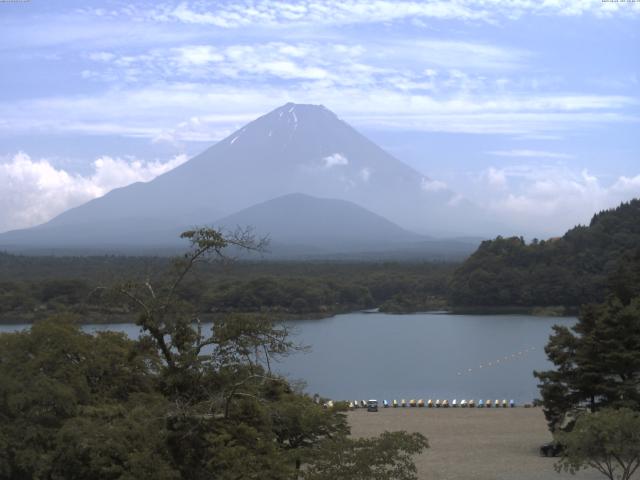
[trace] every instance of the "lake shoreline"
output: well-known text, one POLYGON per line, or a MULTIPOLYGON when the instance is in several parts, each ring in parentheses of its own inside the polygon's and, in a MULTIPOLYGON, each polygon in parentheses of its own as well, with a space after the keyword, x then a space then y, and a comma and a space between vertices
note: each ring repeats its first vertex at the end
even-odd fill
MULTIPOLYGON (((200 315, 201 321, 210 322, 221 316, 240 315, 257 316, 266 317, 278 322, 290 322, 313 320, 320 320, 346 314, 367 313, 384 313, 390 315, 397 315, 434 314, 493 316, 498 315, 518 315, 540 317, 574 317, 578 315, 579 307, 547 306, 521 307, 517 306, 488 307, 484 306, 466 307, 458 307, 444 306, 444 307, 431 310, 419 310, 387 311, 383 310, 379 307, 368 309, 324 311, 300 313, 276 312, 228 312, 206 313, 200 315)), ((70 315, 81 319, 78 323, 82 325, 121 324, 135 323, 135 315, 111 312, 39 311, 41 312, 30 312, 9 318, 0 316, 0 325, 30 325, 57 315, 70 315)))

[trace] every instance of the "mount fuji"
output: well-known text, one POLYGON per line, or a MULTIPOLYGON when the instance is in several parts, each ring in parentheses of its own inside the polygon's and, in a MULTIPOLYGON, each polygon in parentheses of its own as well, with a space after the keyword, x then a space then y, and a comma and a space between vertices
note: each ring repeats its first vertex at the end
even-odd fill
POLYGON ((419 235, 439 235, 456 232, 474 235, 484 233, 482 215, 442 183, 431 180, 380 148, 324 107, 289 103, 257 119, 178 167, 146 183, 136 183, 116 190, 63 213, 46 223, 29 229, 13 231, 0 235, 0 247, 9 249, 52 248, 164 247, 178 245, 177 233, 192 225, 237 223, 243 219, 252 221, 258 235, 276 233, 280 244, 314 244, 312 236, 295 235, 315 222, 325 225, 321 243, 339 248, 341 241, 349 237, 349 249, 377 238, 381 246, 425 240, 419 235), (287 198, 287 202, 273 203, 266 208, 245 211, 280 197, 287 198), (301 208, 299 215, 291 215, 296 202, 301 208), (268 210, 269 216, 259 214, 268 210))

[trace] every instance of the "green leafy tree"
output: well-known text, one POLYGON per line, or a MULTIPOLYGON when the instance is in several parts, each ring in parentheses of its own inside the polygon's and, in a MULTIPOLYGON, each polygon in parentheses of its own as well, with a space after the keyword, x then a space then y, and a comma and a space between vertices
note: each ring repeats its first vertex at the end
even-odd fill
POLYGON ((337 478, 405 479, 415 470, 411 456, 424 450, 423 438, 390 433, 374 440, 348 440, 349 430, 341 404, 325 409, 270 370, 272 359, 298 349, 289 339, 287 329, 259 316, 230 315, 214 320, 210 331, 205 332, 188 290, 184 296, 185 279, 208 257, 225 260, 227 248, 262 248, 247 231, 227 237, 212 229, 199 229, 183 233, 193 246, 166 276, 118 285, 106 295, 126 300, 129 310, 137 313, 141 334, 137 341, 109 331, 92 335, 82 332, 70 318, 55 318, 33 325, 30 331, 0 335, 0 480, 93 478, 97 480, 126 479, 241 479, 282 480, 325 470, 322 462, 340 444, 350 457, 338 465, 337 478))
POLYGON ((611 480, 630 480, 640 466, 640 412, 627 409, 604 409, 594 414, 584 414, 577 419, 575 426, 571 432, 558 433, 557 438, 564 447, 562 457, 556 466, 557 471, 565 470, 574 473, 585 468, 592 467, 611 480))
POLYGON ((587 406, 592 412, 604 406, 640 408, 640 297, 632 298, 627 305, 612 295, 604 304, 585 306, 578 322, 573 328, 556 326, 545 350, 549 358, 556 368, 552 370, 533 373, 539 380, 546 416, 553 431, 568 411, 587 406))
POLYGON ((306 480, 331 480, 335 479, 348 480, 417 480, 417 470, 413 461, 413 456, 422 453, 428 446, 428 441, 424 436, 418 433, 409 434, 405 432, 385 432, 380 437, 368 439, 351 439, 344 437, 326 440, 322 444, 302 477, 306 480))

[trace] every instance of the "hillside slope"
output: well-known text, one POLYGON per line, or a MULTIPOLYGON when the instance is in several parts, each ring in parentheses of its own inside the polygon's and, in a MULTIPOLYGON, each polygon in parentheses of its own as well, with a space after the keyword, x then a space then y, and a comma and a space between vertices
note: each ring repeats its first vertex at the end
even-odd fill
POLYGON ((595 214, 588 226, 578 226, 568 231, 563 237, 544 241, 534 241, 527 245, 521 237, 500 238, 483 242, 475 253, 455 272, 451 285, 451 304, 461 306, 548 306, 553 305, 576 306, 586 303, 602 301, 611 288, 617 289, 624 296, 633 291, 640 293, 640 199, 635 199, 616 208, 595 214))

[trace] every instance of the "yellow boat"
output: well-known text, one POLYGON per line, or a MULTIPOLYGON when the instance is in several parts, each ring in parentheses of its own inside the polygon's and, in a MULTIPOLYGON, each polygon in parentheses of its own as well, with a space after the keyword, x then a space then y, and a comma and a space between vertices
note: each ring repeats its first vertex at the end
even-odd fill
POLYGON ((409 402, 410 407, 416 407, 416 401, 415 399, 411 399, 409 402))
POLYGON ((392 402, 392 404, 393 408, 397 408, 398 406, 398 401, 394 399, 392 402))

